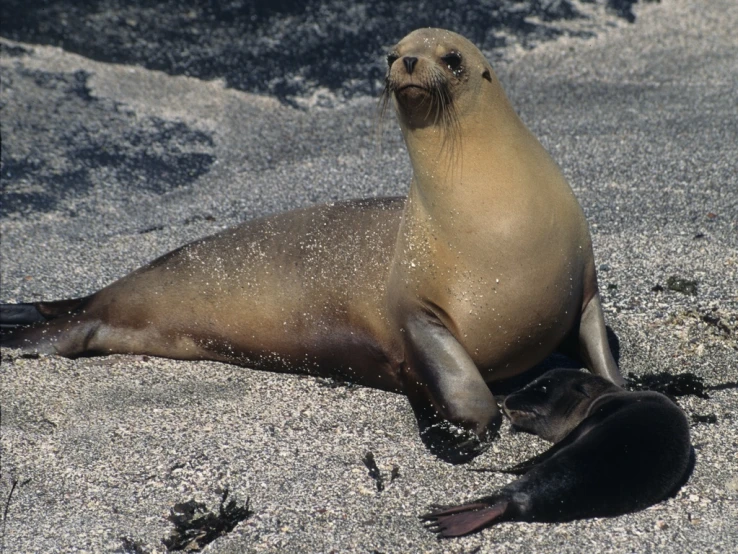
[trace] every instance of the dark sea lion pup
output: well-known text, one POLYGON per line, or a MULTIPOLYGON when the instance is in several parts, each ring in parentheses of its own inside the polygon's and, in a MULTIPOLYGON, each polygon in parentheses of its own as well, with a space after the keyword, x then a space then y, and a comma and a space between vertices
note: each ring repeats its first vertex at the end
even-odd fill
POLYGON ((591 371, 619 384, 622 380, 607 342, 588 227, 579 204, 555 162, 517 116, 484 55, 464 37, 439 29, 419 29, 403 39, 389 52, 384 103, 394 105, 414 172, 406 198, 360 200, 308 208, 246 223, 179 248, 85 298, 2 307, 2 322, 14 326, 2 345, 71 357, 117 353, 147 354, 180 359, 210 359, 281 371, 298 371, 347 379, 358 384, 406 393, 415 412, 425 443, 448 461, 462 461, 480 452, 480 441, 494 435, 502 417, 487 383, 525 372, 559 347, 578 356, 591 371))
POLYGON ((464 505, 443 507, 420 517, 428 523, 428 528, 443 537, 462 536, 504 521, 560 522, 583 518, 615 516, 643 509, 674 495, 687 480, 693 466, 694 454, 690 443, 689 424, 683 411, 665 395, 653 392, 627 392, 599 377, 568 369, 557 369, 547 373, 518 392, 507 397, 503 410, 516 428, 555 443, 549 450, 504 472, 524 475, 496 493, 464 505))

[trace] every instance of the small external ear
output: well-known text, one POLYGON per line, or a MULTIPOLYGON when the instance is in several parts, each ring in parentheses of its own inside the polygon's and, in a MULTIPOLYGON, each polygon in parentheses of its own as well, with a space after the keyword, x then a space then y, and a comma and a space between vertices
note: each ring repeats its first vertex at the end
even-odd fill
POLYGON ((492 81, 490 71, 487 69, 483 72, 482 77, 485 79, 491 82, 492 81))

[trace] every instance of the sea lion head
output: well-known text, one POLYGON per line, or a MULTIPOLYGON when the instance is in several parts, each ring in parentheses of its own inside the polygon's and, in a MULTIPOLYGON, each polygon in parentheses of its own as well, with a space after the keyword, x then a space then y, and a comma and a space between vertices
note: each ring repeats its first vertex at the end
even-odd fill
POLYGON ((477 47, 460 35, 443 29, 425 28, 412 32, 391 48, 387 56, 388 67, 383 98, 384 107, 392 99, 402 126, 409 128, 422 128, 439 125, 452 130, 459 120, 473 112, 479 101, 479 90, 486 84, 498 84, 489 64, 477 47))
POLYGON ((546 373, 519 391, 508 396, 503 405, 503 411, 509 418, 515 429, 537 435, 551 442, 558 442, 566 436, 588 416, 590 407, 596 399, 608 393, 622 391, 617 386, 600 377, 572 369, 556 369, 546 373))

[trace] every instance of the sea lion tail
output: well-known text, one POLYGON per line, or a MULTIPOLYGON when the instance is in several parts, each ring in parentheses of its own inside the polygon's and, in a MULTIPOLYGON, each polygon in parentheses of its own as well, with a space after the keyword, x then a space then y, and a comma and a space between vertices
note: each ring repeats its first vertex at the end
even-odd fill
POLYGON ((426 523, 426 529, 436 533, 441 537, 456 537, 469 534, 490 526, 503 520, 509 504, 508 500, 502 497, 489 497, 484 500, 462 505, 445 507, 437 506, 433 507, 433 511, 419 517, 426 523))

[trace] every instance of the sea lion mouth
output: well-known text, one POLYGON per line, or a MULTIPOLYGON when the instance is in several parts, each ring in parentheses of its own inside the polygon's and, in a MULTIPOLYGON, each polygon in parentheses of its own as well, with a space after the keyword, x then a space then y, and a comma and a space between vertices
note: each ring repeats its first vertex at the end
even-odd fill
POLYGON ((510 420, 512 433, 525 433, 539 435, 541 430, 541 425, 545 423, 545 415, 534 408, 527 406, 521 406, 520 408, 510 409, 503 405, 503 414, 510 420))
POLYGON ((398 87, 393 91, 395 95, 400 93, 409 89, 418 89, 423 91, 427 93, 431 92, 425 87, 419 84, 413 83, 408 83, 398 87))
POLYGON ((395 98, 398 112, 411 127, 423 127, 435 125, 441 126, 446 132, 450 147, 454 144, 460 136, 460 124, 453 100, 453 96, 448 81, 441 76, 433 76, 423 79, 421 83, 417 80, 393 79, 388 74, 380 102, 380 117, 384 112, 391 96, 395 98))
POLYGON ((397 101, 401 103, 410 109, 419 107, 426 104, 432 96, 432 91, 418 84, 411 83, 409 84, 404 84, 392 91, 397 101))
POLYGON ((534 408, 530 407, 522 407, 511 409, 503 405, 503 412, 514 425, 522 421, 528 421, 544 417, 541 413, 534 408))

